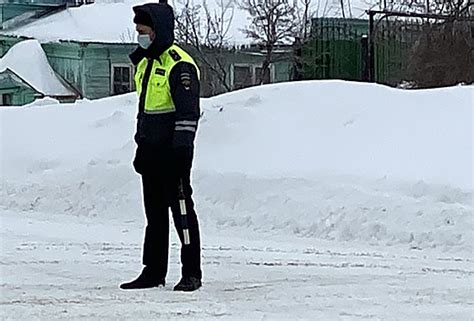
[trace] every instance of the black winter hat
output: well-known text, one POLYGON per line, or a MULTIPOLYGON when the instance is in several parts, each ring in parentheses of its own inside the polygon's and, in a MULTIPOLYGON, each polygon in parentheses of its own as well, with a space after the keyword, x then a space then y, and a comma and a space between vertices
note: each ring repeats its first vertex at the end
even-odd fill
POLYGON ((133 22, 136 24, 140 24, 148 26, 152 28, 154 27, 153 21, 148 13, 142 10, 137 10, 135 13, 135 18, 134 16, 133 22))
MULTIPOLYGON (((132 7, 135 14, 134 23, 144 23, 151 26, 154 31, 157 35, 149 48, 145 50, 144 56, 151 58, 158 59, 162 53, 173 45, 174 41, 174 26, 175 22, 173 8, 166 3, 166 0, 160 0, 159 2, 149 3, 132 7), (150 21, 147 20, 149 17, 150 21)), ((143 57, 131 57, 135 64, 139 63, 143 57)), ((143 50, 141 47, 139 50, 143 50)))

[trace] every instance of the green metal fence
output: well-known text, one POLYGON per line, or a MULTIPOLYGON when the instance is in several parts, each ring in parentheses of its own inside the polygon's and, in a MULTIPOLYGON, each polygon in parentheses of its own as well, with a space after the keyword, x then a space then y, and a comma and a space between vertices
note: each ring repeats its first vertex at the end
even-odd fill
POLYGON ((347 21, 343 22, 338 19, 327 20, 320 19, 313 21, 312 34, 310 39, 303 47, 302 53, 303 75, 304 79, 329 79, 334 78, 350 80, 357 80, 361 79, 363 72, 363 56, 362 38, 364 34, 364 30, 356 27, 347 21))
MULTIPOLYGON (((313 20, 311 39, 304 44, 302 52, 303 74, 304 79, 329 79, 368 80, 368 20, 338 19, 317 19, 313 20)), ((376 82, 396 85, 407 77, 409 51, 413 44, 420 29, 418 25, 397 24, 396 22, 384 22, 378 24, 373 35, 374 47, 374 70, 376 82)))
POLYGON ((379 83, 384 83, 394 85, 398 84, 403 81, 409 79, 409 63, 413 48, 422 30, 422 25, 417 23, 404 21, 392 21, 388 20, 379 23, 376 27, 373 34, 374 48, 374 55, 375 81, 379 83))

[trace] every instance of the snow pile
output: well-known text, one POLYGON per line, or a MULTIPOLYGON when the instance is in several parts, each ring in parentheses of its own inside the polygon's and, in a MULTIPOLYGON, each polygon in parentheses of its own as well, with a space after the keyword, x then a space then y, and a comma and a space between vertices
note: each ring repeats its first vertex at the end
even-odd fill
POLYGON ((378 85, 332 81, 307 81, 253 88, 211 99, 207 103, 208 109, 202 126, 201 137, 203 143, 199 152, 199 168, 282 177, 295 175, 303 178, 315 172, 355 175, 380 179, 399 179, 416 182, 423 180, 432 183, 448 184, 473 190, 473 180, 473 95, 474 87, 460 87, 432 90, 408 91, 394 89, 378 85))
POLYGON ((49 97, 44 97, 46 98, 37 99, 31 103, 29 104, 23 105, 24 108, 33 107, 49 106, 50 105, 59 104, 61 103, 57 100, 49 97))
POLYGON ((43 50, 40 44, 37 40, 27 40, 16 44, 0 59, 0 72, 4 72, 8 69, 12 71, 25 81, 37 91, 43 94, 53 96, 75 96, 75 93, 66 87, 64 83, 60 80, 51 67, 43 50))
MULTIPOLYGON (((473 87, 457 87, 433 90, 403 91, 376 85, 334 81, 311 81, 257 87, 203 100, 204 116, 198 133, 194 177, 197 205, 205 235, 233 231, 241 235, 294 235, 341 242, 359 242, 381 245, 401 245, 419 249, 434 248, 452 251, 472 251, 472 218, 473 87)), ((140 180, 131 167, 135 146, 132 139, 135 127, 136 100, 135 93, 96 101, 85 101, 70 105, 0 111, 2 156, 0 209, 94 217, 105 219, 127 220, 142 216, 140 180)))

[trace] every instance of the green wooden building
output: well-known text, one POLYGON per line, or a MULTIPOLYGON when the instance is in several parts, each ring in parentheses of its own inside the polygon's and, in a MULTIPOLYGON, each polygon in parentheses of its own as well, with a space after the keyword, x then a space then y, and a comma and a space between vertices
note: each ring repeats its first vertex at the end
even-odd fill
POLYGON ((8 69, 0 73, 0 105, 7 106, 12 106, 23 105, 34 100, 39 97, 39 93, 20 77, 15 73, 8 69))
MULTIPOLYGON (((2 27, 0 31, 0 58, 15 44, 26 39, 37 39, 41 44, 51 66, 55 72, 79 93, 79 97, 94 99, 125 93, 135 90, 133 80, 134 68, 128 58, 129 53, 136 47, 132 8, 133 4, 113 3, 88 4, 84 1, 56 0, 11 0, 0 5, 2 27)), ((252 45, 245 48, 229 49, 220 57, 224 70, 226 87, 222 85, 222 81, 218 81, 214 71, 202 61, 212 60, 216 55, 214 51, 205 52, 206 59, 200 59, 198 54, 194 54, 202 74, 202 96, 210 96, 256 84, 260 66, 264 58, 259 49, 252 45)), ((287 81, 290 77, 291 58, 283 58, 272 65, 268 76, 269 82, 287 81)), ((3 105, 11 100, 27 103, 33 100, 34 95, 30 92, 14 99, 7 98, 3 105)), ((184 48, 192 52, 193 48, 184 48)), ((0 91, 4 88, 0 85, 0 91)))
POLYGON ((3 105, 23 105, 32 101, 37 98, 43 98, 48 97, 56 99, 62 102, 70 102, 81 97, 81 94, 51 68, 47 57, 40 43, 36 40, 28 40, 15 44, 5 55, 0 58, 0 100, 3 105))
MULTIPOLYGON (((236 90, 260 84, 259 83, 259 76, 261 72, 261 67, 265 56, 263 51, 257 45, 248 45, 237 48, 230 48, 218 53, 210 50, 200 54, 195 52, 193 48, 182 46, 186 49, 196 58, 201 71, 201 82, 202 96, 208 97, 223 93, 232 90, 236 90), (216 68, 220 64, 223 68, 216 68)), ((269 71, 265 78, 264 83, 270 83, 283 82, 291 80, 291 71, 293 63, 292 50, 292 46, 285 46, 277 50, 275 54, 275 61, 270 66, 269 71)))
MULTIPOLYGON (((119 34, 115 38, 93 41, 94 37, 81 30, 85 28, 88 21, 75 20, 82 15, 87 14, 89 1, 53 0, 41 0, 37 1, 25 0, 11 0, 0 5, 0 20, 1 24, 0 41, 0 56, 4 56, 11 47, 17 43, 29 39, 35 38, 39 40, 51 66, 57 74, 79 93, 78 98, 83 97, 93 99, 133 91, 132 76, 132 67, 127 56, 135 45, 122 39, 119 34), (74 33, 83 33, 92 40, 82 39, 74 40, 74 33), (77 25, 77 30, 68 29, 69 22, 77 25), (40 24, 49 25, 47 29, 38 28, 40 24), (71 34, 70 38, 67 33, 71 34)), ((17 104, 31 102, 38 93, 34 95, 30 92, 26 95, 23 91, 14 97, 5 99, 17 104)), ((18 76, 4 75, 5 80, 0 87, 0 91, 8 86, 6 82, 11 82, 13 78, 18 80, 18 76)), ((89 26, 93 30, 100 30, 102 22, 98 19, 89 26)), ((104 19, 108 18, 106 13, 104 19)))
MULTIPOLYGON (((133 69, 128 59, 128 54, 135 45, 90 43, 85 43, 70 41, 65 42, 54 42, 42 44, 43 49, 53 70, 72 87, 79 93, 77 98, 84 98, 93 99, 105 97, 112 95, 126 93, 133 90, 132 73, 133 69)), ((0 48, 2 48, 3 54, 16 43, 26 39, 22 38, 15 38, 2 36, 0 42, 0 48)), ((30 101, 22 101, 25 103, 31 102, 32 98, 30 101)))

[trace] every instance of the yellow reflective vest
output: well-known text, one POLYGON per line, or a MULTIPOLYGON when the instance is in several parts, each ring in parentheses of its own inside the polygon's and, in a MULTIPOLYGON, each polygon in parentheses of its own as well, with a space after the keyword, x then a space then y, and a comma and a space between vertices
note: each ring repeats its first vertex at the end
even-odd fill
POLYGON ((146 89, 144 100, 144 114, 161 114, 170 113, 175 111, 175 106, 172 99, 170 90, 169 77, 172 70, 175 65, 180 62, 185 62, 190 63, 195 66, 199 76, 199 69, 192 57, 177 45, 173 45, 161 55, 158 60, 149 58, 145 58, 137 65, 136 72, 134 77, 138 96, 142 97, 142 91, 146 89))

